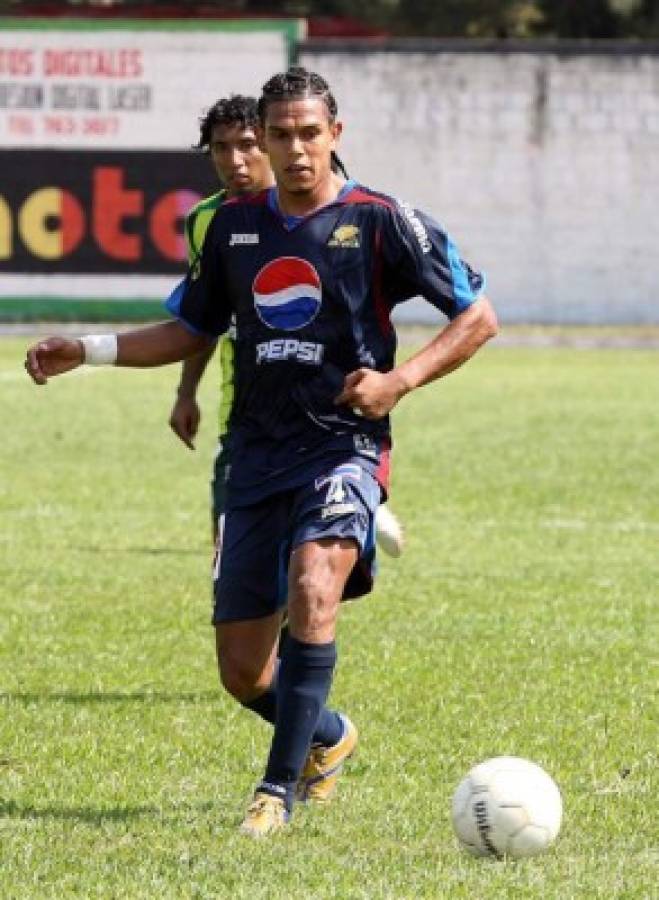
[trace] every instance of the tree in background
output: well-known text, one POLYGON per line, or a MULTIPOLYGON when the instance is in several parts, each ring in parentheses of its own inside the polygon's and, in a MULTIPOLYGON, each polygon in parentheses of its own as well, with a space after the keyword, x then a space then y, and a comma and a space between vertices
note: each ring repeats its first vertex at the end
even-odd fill
MULTIPOLYGON (((357 7, 353 0, 291 0, 279 5, 279 11, 315 16, 354 16, 388 30, 394 35, 441 37, 519 38, 538 37, 573 38, 616 38, 631 37, 646 38, 659 36, 659 0, 362 0, 357 7)), ((246 6, 255 11, 273 10, 273 4, 267 0, 246 0, 246 6)))
MULTIPOLYGON (((615 38, 621 36, 623 21, 627 11, 616 11, 613 6, 621 6, 616 0, 547 0, 539 0, 538 5, 543 21, 543 32, 559 37, 582 38, 615 38)), ((634 0, 626 5, 631 6, 634 0)))
POLYGON ((238 15, 296 15, 308 17, 342 17, 359 20, 397 36, 505 38, 655 38, 659 37, 659 0, 362 0, 357 4, 352 0, 177 0, 83 0, 68 0, 52 3, 29 0, 0 0, 0 13, 18 14, 51 6, 68 9, 75 15, 100 5, 116 14, 139 7, 148 15, 148 8, 175 6, 188 13, 195 7, 200 16, 211 10, 238 15))

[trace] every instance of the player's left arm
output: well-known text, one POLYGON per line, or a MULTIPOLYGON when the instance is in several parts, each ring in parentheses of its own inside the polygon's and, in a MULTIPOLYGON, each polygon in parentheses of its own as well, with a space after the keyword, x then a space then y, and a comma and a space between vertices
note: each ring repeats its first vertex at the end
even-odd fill
POLYGON ((361 368, 347 376, 342 393, 336 399, 336 404, 347 404, 360 411, 365 417, 375 419, 385 416, 407 393, 444 376, 458 368, 474 355, 483 344, 497 334, 497 321, 495 312, 488 298, 482 293, 478 298, 454 319, 420 351, 388 373, 381 373, 371 369, 361 368))
POLYGON ((401 389, 406 393, 446 375, 458 368, 474 355, 486 342, 498 334, 498 324, 496 314, 490 301, 485 294, 480 294, 478 298, 449 323, 439 334, 417 353, 398 366, 389 374, 396 380, 402 382, 401 389))
POLYGON ((497 319, 491 303, 484 292, 485 278, 463 261, 448 234, 431 218, 403 203, 392 208, 381 223, 379 232, 383 261, 391 275, 388 301, 391 306, 418 293, 448 316, 449 324, 417 354, 387 373, 364 368, 348 374, 343 390, 335 402, 348 404, 368 418, 380 418, 388 413, 404 395, 421 386, 449 374, 469 359, 489 339, 497 333, 497 319))

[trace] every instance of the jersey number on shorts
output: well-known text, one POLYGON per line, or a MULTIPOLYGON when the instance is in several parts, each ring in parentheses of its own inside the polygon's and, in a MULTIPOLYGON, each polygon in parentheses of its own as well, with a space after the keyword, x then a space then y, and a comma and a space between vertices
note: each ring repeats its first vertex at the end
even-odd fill
POLYGON ((333 475, 329 477, 329 485, 325 502, 327 506, 333 503, 340 503, 344 500, 346 493, 343 483, 343 479, 341 475, 333 475))

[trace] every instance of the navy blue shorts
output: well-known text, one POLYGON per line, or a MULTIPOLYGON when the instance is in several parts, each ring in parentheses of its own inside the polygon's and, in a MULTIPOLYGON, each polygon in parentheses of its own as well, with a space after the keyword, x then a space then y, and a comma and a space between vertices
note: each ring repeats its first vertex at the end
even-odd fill
POLYGON ((361 553, 346 584, 343 599, 352 599, 368 593, 372 588, 375 571, 375 513, 381 500, 381 488, 377 481, 360 463, 359 458, 353 458, 332 468, 308 485, 276 494, 259 503, 243 508, 230 507, 225 514, 222 548, 215 570, 213 623, 254 619, 271 615, 286 606, 289 558, 292 551, 302 543, 329 537, 354 539, 361 553))

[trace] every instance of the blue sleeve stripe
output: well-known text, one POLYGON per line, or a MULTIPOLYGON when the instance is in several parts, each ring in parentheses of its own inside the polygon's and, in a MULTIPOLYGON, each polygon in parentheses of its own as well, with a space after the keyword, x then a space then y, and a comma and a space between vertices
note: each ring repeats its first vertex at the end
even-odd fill
POLYGON ((473 301, 474 297, 466 270, 459 255, 456 245, 447 236, 447 255, 453 284, 453 288, 456 301, 461 307, 469 305, 473 301))
POLYGON ((184 327, 192 333, 196 335, 206 334, 194 326, 181 315, 181 306, 187 283, 187 277, 180 282, 178 283, 164 303, 165 308, 174 317, 179 320, 184 327))
POLYGON ((473 281, 478 282, 472 285, 467 268, 462 261, 454 243, 447 236, 447 246, 446 250, 453 284, 454 294, 457 306, 462 310, 473 303, 484 288, 485 280, 483 276, 479 275, 473 281))
POLYGON ((186 279, 183 279, 176 285, 164 303, 166 309, 174 316, 178 318, 180 317, 180 309, 186 283, 186 279))

